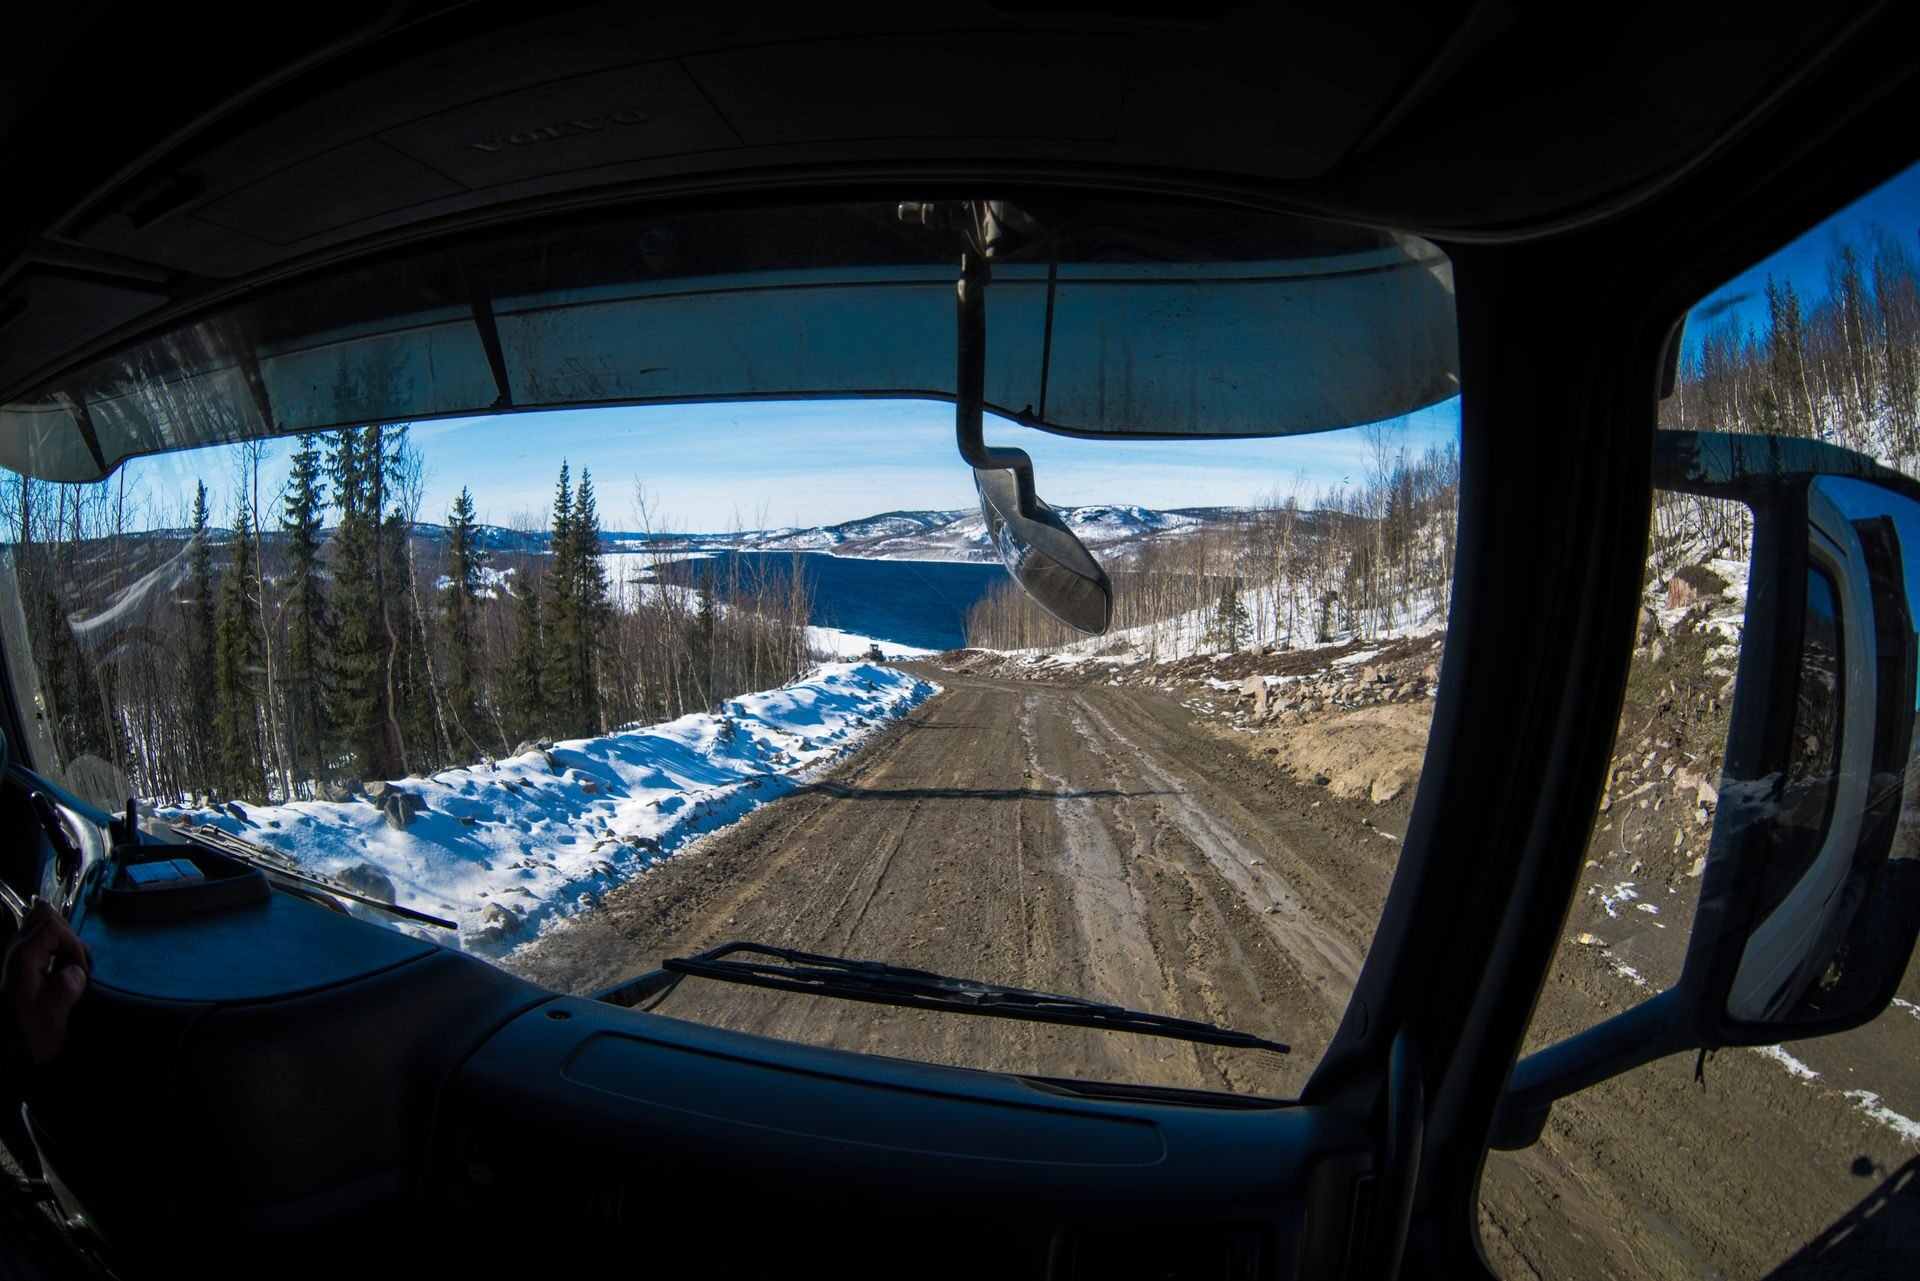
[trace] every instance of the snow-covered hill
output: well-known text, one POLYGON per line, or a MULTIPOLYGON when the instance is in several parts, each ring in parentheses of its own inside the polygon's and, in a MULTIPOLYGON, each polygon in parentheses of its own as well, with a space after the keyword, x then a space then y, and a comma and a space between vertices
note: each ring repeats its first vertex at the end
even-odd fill
MULTIPOLYGON (((607 550, 630 552, 656 547, 669 555, 730 549, 746 551, 812 551, 866 559, 985 561, 996 559, 977 508, 953 510, 890 511, 835 524, 805 528, 790 527, 729 533, 650 534, 609 530, 602 535, 607 550)), ((1178 536, 1244 515, 1236 508, 1153 509, 1136 505, 1097 504, 1054 508, 1074 532, 1109 565, 1127 558, 1152 539, 1178 536)), ((541 555, 549 549, 547 532, 480 524, 475 539, 484 551, 498 555, 541 555)), ((188 531, 167 528, 134 536, 170 554, 185 544, 188 531)), ((448 532, 443 525, 417 521, 412 528, 413 537, 430 546, 444 543, 448 532)), ((271 527, 258 536, 270 555, 284 543, 284 534, 271 527)), ((214 528, 216 563, 230 531, 214 528)))
MULTIPOLYGON (((828 526, 757 531, 725 536, 690 536, 687 542, 701 547, 764 551, 818 551, 859 558, 909 560, 993 560, 994 554, 977 508, 951 511, 895 511, 828 526)), ((1102 504, 1056 508, 1069 527, 1092 549, 1123 559, 1153 537, 1175 536, 1237 516, 1236 508, 1207 508, 1161 510, 1132 505, 1102 504)))

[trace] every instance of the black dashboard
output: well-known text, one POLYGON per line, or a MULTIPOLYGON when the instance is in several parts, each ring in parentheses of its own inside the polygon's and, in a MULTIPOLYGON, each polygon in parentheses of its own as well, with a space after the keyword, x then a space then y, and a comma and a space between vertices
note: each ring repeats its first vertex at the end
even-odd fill
MULTIPOLYGON (((121 1275, 275 1274, 458 1263, 594 1272, 643 1263, 657 1275, 750 1276, 795 1273, 1065 1277, 1271 1277, 1343 1274, 1357 1249, 1373 1154, 1362 1120, 1321 1109, 1030 1079, 796 1045, 552 993, 462 954, 280 891, 195 912, 187 901, 153 919, 95 910, 81 924, 94 964, 66 1046, 27 1105, 32 1141, 69 1215, 85 1222, 121 1275)), ((216 882, 220 855, 194 851, 216 882)))

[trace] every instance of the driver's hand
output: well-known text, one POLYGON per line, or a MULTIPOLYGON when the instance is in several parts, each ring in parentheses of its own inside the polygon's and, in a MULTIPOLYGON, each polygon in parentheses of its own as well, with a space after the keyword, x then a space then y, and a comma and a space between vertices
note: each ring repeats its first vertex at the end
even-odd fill
POLYGON ((43 901, 35 903, 7 951, 0 973, 0 996, 14 1029, 36 1065, 44 1065, 58 1053, 65 1039, 69 1014, 86 986, 91 953, 55 908, 43 901))

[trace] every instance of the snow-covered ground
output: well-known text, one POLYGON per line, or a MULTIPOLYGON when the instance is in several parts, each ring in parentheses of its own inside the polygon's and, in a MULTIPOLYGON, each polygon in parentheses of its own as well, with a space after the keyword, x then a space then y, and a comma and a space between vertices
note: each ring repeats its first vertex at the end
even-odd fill
POLYGON ((807 637, 810 653, 817 658, 835 657, 853 659, 865 658, 872 646, 878 644, 887 660, 924 657, 939 651, 902 644, 832 627, 808 626, 807 637))
MULTIPOLYGON (((1144 662, 1171 662, 1221 651, 1213 634, 1216 629, 1214 608, 1206 607, 1176 617, 1075 641, 1061 647, 1006 652, 1036 667, 1068 667, 1091 663, 1121 666, 1144 662)), ((1410 606, 1397 617, 1392 626, 1367 632, 1367 640, 1384 642, 1442 634, 1446 626, 1445 611, 1435 593, 1417 593, 1410 606)), ((1325 641, 1313 640, 1304 620, 1297 633, 1284 627, 1256 628, 1252 641, 1304 652, 1342 646, 1353 642, 1353 632, 1343 629, 1325 641)), ((1283 585, 1268 584, 1246 590, 1240 599, 1252 617, 1273 620, 1287 618, 1282 601, 1283 585)), ((1336 664, 1347 665, 1370 661, 1379 651, 1336 660, 1336 664)))
MULTIPOLYGON (((936 686, 900 670, 866 663, 825 664, 789 686, 730 700, 721 715, 697 715, 595 738, 560 741, 553 748, 391 784, 420 798, 425 808, 399 829, 366 797, 194 811, 161 809, 161 819, 207 823, 283 853, 354 888, 390 882, 393 902, 456 920, 460 947, 499 956, 573 913, 595 905, 600 895, 689 843, 800 785, 815 772, 858 748, 873 733, 938 691, 936 686)), ((452 943, 444 931, 422 930, 423 935, 452 943)))
MULTIPOLYGON (((499 569, 492 566, 481 566, 478 570, 478 598, 490 600, 512 595, 510 580, 514 572, 513 568, 499 569)), ((453 581, 449 575, 440 575, 434 583, 436 592, 444 593, 451 588, 453 581)))

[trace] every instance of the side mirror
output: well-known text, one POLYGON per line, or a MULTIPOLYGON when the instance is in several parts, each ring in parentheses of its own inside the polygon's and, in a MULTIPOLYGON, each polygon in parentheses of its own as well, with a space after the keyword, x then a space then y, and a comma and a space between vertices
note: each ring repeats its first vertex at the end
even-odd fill
POLYGON ((1746 618, 1717 809, 1688 951, 1677 983, 1651 1000, 1517 1063, 1492 1136, 1494 1148, 1522 1148, 1537 1140, 1554 1100, 1659 1057, 1685 1050, 1769 1044, 1842 1032, 1878 1017, 1895 994, 1920 932, 1920 841, 1902 822, 1908 788, 1920 784, 1912 768, 1920 643, 1920 484, 1852 452, 1806 440, 1662 432, 1656 457, 1657 487, 1746 501, 1754 511, 1754 535, 1746 618))

